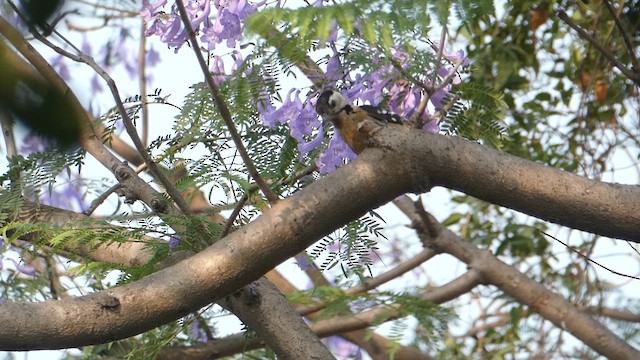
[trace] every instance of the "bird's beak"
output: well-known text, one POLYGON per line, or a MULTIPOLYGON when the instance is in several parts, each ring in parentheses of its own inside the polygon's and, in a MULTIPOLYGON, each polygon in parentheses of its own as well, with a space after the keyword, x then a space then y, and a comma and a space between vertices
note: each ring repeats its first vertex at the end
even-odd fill
POLYGON ((325 120, 327 119, 323 116, 321 116, 322 121, 322 125, 323 129, 327 129, 328 126, 331 121, 325 120))

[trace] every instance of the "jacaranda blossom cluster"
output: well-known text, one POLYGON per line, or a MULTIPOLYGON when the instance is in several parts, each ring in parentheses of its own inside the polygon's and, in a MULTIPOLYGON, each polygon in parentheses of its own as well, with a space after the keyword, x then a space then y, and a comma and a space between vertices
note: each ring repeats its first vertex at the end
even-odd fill
MULTIPOLYGON (((252 4, 244 0, 185 0, 184 4, 194 31, 201 35, 200 40, 208 50, 214 50, 216 46, 224 41, 227 47, 232 48, 236 47, 236 42, 242 38, 243 25, 242 21, 248 16, 256 11, 258 6, 264 5, 265 1, 256 4, 252 4), (212 15, 212 5, 214 9, 212 15)), ((161 41, 177 52, 188 39, 188 34, 179 14, 177 4, 173 4, 168 13, 162 10, 167 4, 167 0, 162 0, 152 3, 148 0, 144 0, 141 14, 148 25, 145 34, 149 36, 154 35, 159 37, 161 41)))
MULTIPOLYGON (((411 118, 424 97, 424 90, 402 79, 401 73, 391 65, 382 66, 375 72, 352 76, 342 70, 338 53, 334 52, 327 64, 326 77, 334 85, 339 82, 346 85, 342 94, 354 103, 378 105, 385 96, 389 99, 388 106, 390 110, 406 118, 411 118)), ((324 129, 315 111, 315 101, 320 91, 316 91, 306 96, 306 101, 300 100, 300 90, 291 90, 282 105, 277 109, 271 105, 258 107, 262 121, 271 128, 279 124, 288 124, 292 135, 298 142, 298 149, 302 156, 315 149, 321 144, 324 137, 324 129), (307 141, 307 139, 316 132, 314 140, 307 141)), ((317 158, 316 164, 321 172, 327 173, 355 158, 356 154, 350 149, 336 131, 329 143, 326 151, 317 158)), ((441 88, 427 80, 425 86, 439 89, 431 94, 429 101, 436 110, 442 109, 445 98, 455 84, 461 81, 455 71, 454 66, 441 66, 437 71, 440 79, 454 73, 451 82, 441 88)), ((425 131, 435 133, 439 132, 438 121, 426 109, 419 118, 425 131)), ((461 50, 455 54, 443 53, 445 59, 460 66, 466 66, 470 63, 461 50)), ((410 60, 409 56, 401 50, 397 50, 393 53, 394 61, 405 67, 410 60)), ((378 57, 374 62, 380 62, 378 57)), ((427 75, 427 79, 433 78, 427 75)))
MULTIPOLYGON (((404 80, 400 71, 392 65, 383 65, 380 61, 381 54, 372 56, 372 61, 381 65, 376 72, 352 75, 341 66, 339 53, 333 48, 334 53, 327 64, 325 79, 330 86, 337 87, 351 101, 357 104, 378 104, 386 97, 390 110, 406 118, 411 118, 425 96, 424 89, 404 80)), ((183 0, 191 23, 195 32, 200 35, 200 41, 204 44, 203 51, 213 50, 222 42, 230 49, 234 60, 233 70, 239 69, 244 57, 235 47, 242 38, 243 20, 265 4, 266 0, 254 3, 243 0, 183 0)), ((268 95, 256 102, 260 118, 267 127, 275 127, 281 124, 289 127, 291 136, 297 140, 299 153, 304 156, 321 146, 325 136, 325 128, 315 112, 315 100, 320 91, 305 93, 298 89, 292 89, 287 93, 281 106, 276 108, 268 99, 268 95)), ((158 36, 160 40, 176 51, 187 41, 187 33, 174 3, 165 13, 166 0, 159 0, 153 3, 148 0, 144 0, 141 13, 147 23, 147 36, 158 36)), ((335 131, 325 151, 317 158, 316 163, 321 172, 327 173, 357 156, 335 131)), ((431 94, 429 100, 435 110, 443 108, 445 98, 454 84, 461 82, 456 74, 446 86, 441 87, 431 81, 444 78, 455 71, 454 66, 443 66, 436 69, 438 77, 428 72, 424 74, 424 86, 437 90, 431 94)), ((222 56, 212 55, 210 61, 210 69, 215 82, 219 84, 226 79, 224 62, 222 56)), ((426 110, 418 117, 425 131, 436 133, 439 131, 437 120, 426 110)), ((394 64, 400 64, 403 70, 408 68, 412 56, 397 48, 392 54, 394 64)), ((465 66, 469 63, 462 51, 452 54, 443 51, 443 58, 459 66, 465 66)), ((324 41, 333 44, 338 38, 338 28, 335 22, 331 25, 331 33, 324 41)), ((317 0, 309 6, 320 7, 327 1, 317 0)), ((280 0, 272 6, 282 6, 280 0)), ((439 45, 432 44, 436 51, 439 45)))

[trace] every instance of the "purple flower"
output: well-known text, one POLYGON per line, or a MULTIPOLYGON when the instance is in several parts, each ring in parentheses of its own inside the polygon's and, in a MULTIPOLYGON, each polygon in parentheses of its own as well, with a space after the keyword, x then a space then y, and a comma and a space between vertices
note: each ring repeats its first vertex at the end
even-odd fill
MULTIPOLYGON (((145 32, 145 36, 158 35, 161 41, 167 43, 168 46, 175 48, 176 53, 188 39, 188 34, 181 20, 178 9, 176 4, 173 5, 169 15, 163 13, 158 10, 166 4, 165 0, 152 5, 145 1, 142 8, 141 13, 146 22, 153 21, 145 32)), ((198 32, 201 26, 205 29, 208 27, 208 20, 210 13, 210 0, 190 0, 185 3, 185 8, 193 30, 198 32)))
POLYGON ((144 21, 147 22, 150 20, 159 13, 158 9, 165 6, 167 2, 167 0, 158 0, 155 4, 151 4, 149 0, 143 0, 143 5, 141 10, 140 13, 143 17, 144 21))
POLYGON ((218 85, 226 79, 225 69, 224 68, 224 64, 222 58, 219 56, 214 55, 212 58, 210 70, 213 79, 215 84, 218 85))
POLYGON ((90 205, 84 200, 84 192, 81 188, 82 182, 81 178, 73 179, 76 180, 72 182, 70 177, 67 183, 62 186, 57 187, 50 191, 44 192, 40 197, 40 202, 46 205, 54 206, 55 207, 73 211, 78 209, 82 211, 86 210, 90 205))
POLYGON ((319 128, 319 132, 313 140, 306 142, 303 140, 298 142, 298 150, 301 155, 304 155, 317 148, 323 142, 325 134, 325 128, 323 123, 319 128))
POLYGON ((272 128, 278 124, 282 124, 287 123, 288 119, 292 118, 297 115, 298 109, 297 109, 294 101, 292 101, 291 96, 295 89, 291 89, 285 99, 285 101, 280 108, 276 110, 271 104, 266 101, 269 105, 264 106, 258 106, 258 110, 260 111, 260 118, 265 125, 272 128))
MULTIPOLYGON (((257 103, 260 118, 265 125, 269 127, 274 127, 278 124, 289 124, 290 135, 298 141, 298 149, 301 155, 305 155, 319 146, 324 141, 325 130, 322 123, 318 118, 314 104, 310 101, 302 102, 300 98, 300 90, 291 89, 281 107, 277 109, 267 100, 261 101, 257 103), (305 137, 311 136, 317 128, 318 132, 313 140, 307 142, 305 137)), ((314 98, 315 92, 309 97, 314 98)))
POLYGON ((29 266, 20 262, 18 262, 13 259, 8 259, 13 262, 15 266, 17 271, 21 273, 29 276, 33 276, 36 274, 36 270, 33 266, 29 266))
POLYGON ((343 78, 343 74, 342 67, 340 63, 339 55, 334 48, 334 54, 329 60, 327 64, 326 76, 327 80, 332 81, 337 81, 343 78))
POLYGON ((194 319, 190 326, 191 330, 191 335, 196 341, 201 342, 207 342, 208 340, 206 331, 200 326, 200 324, 199 320, 195 319, 194 319))
POLYGON ((256 100, 256 104, 260 120, 267 126, 272 128, 276 126, 276 122, 274 122, 274 118, 270 116, 277 110, 273 105, 268 98, 263 98, 256 100))
POLYGON ((201 2, 189 2, 186 8, 190 16, 190 22, 193 30, 197 30, 200 26, 200 25, 205 23, 208 19, 211 11, 210 6, 210 0, 204 0, 204 4, 201 2))
POLYGON ((457 52, 453 53, 448 53, 445 48, 444 50, 443 48, 443 56, 447 59, 455 63, 460 62, 461 62, 461 66, 465 67, 469 65, 470 64, 470 60, 466 57, 464 51, 462 50, 458 50, 457 52))
POLYGON ((329 43, 335 43, 338 39, 338 30, 339 30, 337 21, 334 19, 331 24, 330 28, 330 32, 328 37, 326 41, 329 43))
POLYGON ((432 103, 437 110, 442 109, 444 105, 445 101, 444 101, 448 93, 449 92, 444 89, 443 89, 433 93, 430 98, 431 103, 432 103))
POLYGON ((332 336, 323 340, 332 353, 336 354, 338 358, 360 360, 362 359, 362 349, 356 345, 353 344, 345 340, 338 336, 332 336))
POLYGON ((306 271, 304 270, 314 269, 315 267, 314 263, 311 261, 305 256, 299 256, 301 257, 297 257, 297 259, 296 263, 301 270, 306 271))
POLYGON ((187 39, 187 35, 185 31, 181 31, 182 29, 182 23, 180 18, 176 16, 172 16, 165 24, 165 26, 160 36, 160 40, 166 43, 170 47, 175 47, 175 51, 176 53, 179 49, 187 39))
MULTIPOLYGON (((422 128, 424 131, 435 134, 438 134, 440 130, 438 123, 438 120, 434 118, 424 119, 424 116, 422 119, 424 124, 422 128)), ((426 110, 425 113, 426 115, 426 110)))
POLYGON ((42 137, 34 132, 30 132, 25 137, 19 149, 20 153, 25 154, 36 152, 44 152, 50 149, 53 144, 48 140, 42 137))
POLYGON ((152 22, 150 26, 148 26, 144 33, 146 37, 148 37, 154 35, 161 35, 163 31, 164 27, 164 23, 158 19, 157 18, 152 21, 152 22))
POLYGON ((242 28, 239 16, 230 12, 231 11, 223 10, 219 14, 218 19, 220 22, 221 30, 218 34, 220 39, 226 39, 226 45, 232 48, 236 46, 236 40, 239 40, 241 37, 242 28))
MULTIPOLYGON (((439 75, 443 78, 449 76, 450 72, 454 71, 454 67, 450 67, 440 66, 438 70, 438 75, 439 75)), ((458 74, 452 74, 454 75, 451 79, 451 84, 457 84, 461 83, 460 77, 456 75, 458 74)))
POLYGON ((266 0, 252 5, 245 0, 232 0, 228 1, 214 0, 214 4, 218 11, 216 18, 212 25, 205 28, 201 41, 207 43, 208 50, 212 50, 225 39, 227 47, 235 47, 237 41, 241 40, 243 27, 242 22, 246 17, 256 12, 258 6, 264 5, 266 0))
POLYGON ((181 237, 178 235, 172 235, 170 237, 168 245, 169 245, 169 250, 171 254, 178 246, 179 246, 181 241, 181 237))
POLYGON ((103 90, 103 88, 101 80, 97 74, 94 74, 91 79, 90 85, 91 83, 91 89, 92 93, 101 93, 103 90))
MULTIPOLYGON (((243 19, 257 11, 257 7, 264 5, 267 1, 265 0, 252 5, 245 0, 231 0, 226 2, 226 6, 229 11, 234 14, 243 19)), ((225 0, 213 0, 217 7, 222 7, 225 5, 221 3, 225 0)))
POLYGON ((244 59, 242 55, 238 50, 234 50, 232 53, 232 58, 234 59, 234 63, 232 66, 232 71, 234 71, 234 72, 240 69, 242 66, 244 62, 244 59))
POLYGON ((357 155, 351 150, 341 137, 338 132, 334 132, 334 134, 330 141, 327 149, 324 154, 320 155, 316 161, 316 165, 321 173, 328 173, 333 171, 338 167, 344 165, 345 159, 349 161, 355 159, 357 155))
POLYGON ((57 55, 51 62, 52 67, 57 71, 61 78, 65 80, 66 81, 71 81, 71 77, 69 69, 62 55, 57 55))
POLYGON ((150 47, 146 54, 146 59, 147 65, 152 67, 156 66, 159 62, 160 60, 160 56, 159 52, 152 47, 150 47))
POLYGON ((225 40, 228 47, 236 47, 236 40, 241 39, 242 27, 238 16, 225 9, 220 9, 217 17, 212 26, 208 27, 201 38, 201 41, 206 42, 209 50, 213 50, 217 44, 225 40))
POLYGON ((304 141, 304 136, 311 135, 314 129, 321 127, 321 121, 319 121, 318 116, 313 107, 307 101, 307 105, 303 105, 298 97, 296 96, 294 103, 298 116, 291 118, 289 122, 291 136, 295 138, 299 142, 304 141))

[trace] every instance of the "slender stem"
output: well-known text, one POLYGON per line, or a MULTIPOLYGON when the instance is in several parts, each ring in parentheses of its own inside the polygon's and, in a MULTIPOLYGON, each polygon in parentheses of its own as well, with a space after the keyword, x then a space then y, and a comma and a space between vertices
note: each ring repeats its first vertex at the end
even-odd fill
POLYGON ((636 280, 640 280, 640 277, 627 274, 616 271, 599 263, 595 260, 591 259, 589 255, 586 255, 570 246, 556 237, 545 232, 539 229, 537 229, 540 233, 546 236, 551 238, 564 246, 569 250, 570 250, 586 261, 595 265, 613 274, 618 276, 625 277, 636 280))
MULTIPOLYGON (((440 62, 441 62, 444 49, 444 44, 446 40, 447 30, 446 23, 442 28, 440 40, 438 46, 436 50, 437 51, 436 62, 436 66, 439 66, 440 62)), ((432 78, 432 83, 435 83, 437 79, 437 71, 434 71, 432 78)))
POLYGON ((220 239, 226 236, 230 232, 232 227, 235 220, 239 215, 241 210, 244 206, 246 203, 248 199, 248 195, 246 194, 242 196, 242 198, 237 203, 233 210, 233 211, 227 220, 225 224, 225 227, 222 233, 220 234, 219 239, 220 239))
MULTIPOLYGON (((381 285, 399 277, 404 274, 418 267, 436 255, 436 252, 426 247, 424 250, 390 270, 373 278, 365 280, 362 284, 357 285, 344 291, 345 294, 350 295, 359 294, 378 287, 381 285)), ((299 314, 303 316, 323 309, 329 304, 325 303, 316 303, 318 304, 309 305, 299 308, 298 309, 299 314)))
POLYGON ((619 30, 623 38, 625 44, 628 50, 628 51, 634 71, 640 71, 640 69, 638 66, 638 60, 635 53, 635 49, 631 42, 629 38, 626 30, 623 25, 620 21, 612 6, 608 0, 603 0, 603 2, 607 8, 613 18, 615 23, 619 30))
MULTIPOLYGON (((433 93, 434 93, 438 90, 433 90, 429 91, 427 90, 424 97, 418 107, 418 108, 411 118, 411 122, 414 123, 416 128, 422 128, 423 124, 420 118, 424 112, 429 101, 433 93)), ((440 38, 439 45, 436 49, 437 52, 435 65, 437 69, 434 69, 432 77, 431 84, 435 84, 437 79, 438 68, 442 59, 444 44, 446 40, 447 30, 446 23, 442 29, 440 38)), ((431 44, 432 42, 429 40, 431 44)))
POLYGON ((209 71, 192 27, 187 13, 182 0, 175 0, 182 20, 186 28, 191 46, 195 53, 199 64, 205 77, 205 81, 210 89, 214 103, 216 104, 225 123, 249 173, 256 183, 264 195, 271 204, 275 204, 279 199, 277 195, 273 192, 266 182, 260 175, 248 154, 241 137, 233 122, 230 111, 226 103, 212 77, 209 71))
POLYGON ((572 21, 568 16, 565 11, 562 10, 557 13, 558 18, 564 21, 568 26, 572 28, 577 32, 579 36, 586 40, 590 43, 595 47, 624 74, 627 78, 631 80, 635 83, 640 85, 640 74, 630 70, 615 57, 612 53, 605 49, 603 45, 590 35, 583 29, 572 21))
MULTIPOLYGON (((181 211, 185 214, 190 214, 192 213, 188 205, 178 190, 168 179, 153 160, 142 143, 137 133, 137 131, 121 100, 119 92, 114 80, 110 76, 110 75, 97 64, 93 58, 83 53, 70 42, 55 30, 56 35, 72 46, 79 55, 75 55, 57 46, 49 41, 35 29, 30 27, 31 34, 38 40, 58 53, 75 61, 84 63, 91 67, 94 71, 104 79, 111 92, 126 129, 135 146, 149 169, 154 176, 162 185, 181 211)), ((63 80, 54 76, 54 80, 62 82, 61 86, 67 87, 63 80)), ((19 10, 10 0, 9 3, 19 15, 19 10)))
POLYGON ((141 99, 141 115, 142 131, 141 140, 143 145, 147 147, 148 141, 149 120, 148 115, 147 94, 146 85, 147 87, 146 74, 146 46, 145 25, 144 21, 141 21, 140 42, 139 47, 138 62, 139 72, 138 70, 139 87, 139 91, 141 99))
POLYGON ((119 183, 116 183, 116 184, 112 186, 103 193, 93 200, 89 208, 82 212, 85 215, 90 216, 111 194, 115 192, 123 186, 119 183))

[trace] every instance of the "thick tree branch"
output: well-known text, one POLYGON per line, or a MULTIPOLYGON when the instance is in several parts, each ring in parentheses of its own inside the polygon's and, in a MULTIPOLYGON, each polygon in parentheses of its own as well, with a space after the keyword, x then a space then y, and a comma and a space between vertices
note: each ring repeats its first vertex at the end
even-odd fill
MULTIPOLYGON (((433 186, 441 186, 460 191, 491 203, 507 207, 553 223, 614 238, 640 242, 640 186, 613 184, 589 179, 526 160, 457 138, 434 135, 402 128, 383 131, 378 138, 379 142, 400 148, 410 160, 412 169, 409 176, 416 182, 424 182, 428 176, 433 186)), ((421 184, 417 183, 411 191, 416 192, 421 184)))
POLYGON ((264 341, 278 354, 289 359, 333 359, 332 355, 318 337, 307 334, 311 331, 308 326, 296 312, 291 303, 279 292, 277 288, 266 279, 262 278, 250 286, 245 287, 240 291, 227 297, 223 302, 224 306, 239 316, 243 322, 251 321, 251 329, 256 332, 260 339, 264 341), (252 287, 256 287, 257 293, 252 293, 252 287), (296 346, 291 344, 303 345, 305 346, 296 346))
MULTIPOLYGON (((348 340, 363 344, 358 338, 362 336, 362 330, 385 319, 390 320, 398 317, 399 311, 383 306, 358 314, 346 317, 335 317, 317 321, 310 326, 319 337, 326 337, 336 335, 344 336, 348 340)), ((230 355, 246 349, 254 349, 264 346, 259 340, 247 340, 238 333, 221 339, 189 348, 181 347, 170 348, 163 350, 160 359, 178 359, 182 357, 190 359, 204 359, 219 358, 225 355, 230 355)), ((471 270, 448 283, 441 286, 424 291, 419 296, 424 300, 439 304, 452 300, 463 294, 468 292, 479 283, 478 272, 471 270)), ((408 360, 430 358, 411 346, 404 346, 395 358, 408 360)), ((367 350, 372 356, 386 354, 387 348, 382 346, 375 352, 371 343, 367 350)), ((386 344, 387 340, 380 336, 374 336, 375 342, 380 345, 386 344)))
MULTIPOLYGON (((81 128, 81 135, 80 142, 83 148, 92 155, 109 170, 113 173, 130 195, 128 200, 133 201, 139 198, 157 212, 162 213, 172 212, 172 208, 167 203, 152 187, 136 175, 134 171, 127 165, 118 160, 113 154, 109 152, 97 135, 93 126, 93 117, 83 108, 78 99, 65 82, 39 53, 29 44, 13 26, 0 16, 0 32, 35 69, 38 75, 33 72, 15 52, 3 50, 5 55, 10 57, 9 62, 21 64, 15 68, 20 77, 24 76, 31 81, 36 81, 44 87, 49 87, 58 94, 63 94, 69 118, 76 119, 81 128)), ((1 43, 0 48, 7 46, 1 43)))
MULTIPOLYGON (((131 242, 121 243, 89 243, 67 246, 65 250, 77 256, 95 261, 122 265, 128 267, 136 267, 141 266, 149 262, 154 257, 154 252, 152 248, 148 246, 148 243, 132 240, 131 242)), ((10 221, 16 221, 26 223, 47 223, 52 226, 58 226, 66 228, 78 228, 85 227, 91 219, 85 215, 44 205, 36 204, 29 202, 24 202, 20 209, 15 209, 17 213, 12 212, 14 209, 5 208, 1 210, 9 217, 10 221)), ((108 228, 119 229, 116 227, 112 227, 106 224, 96 225, 104 229, 108 228)), ((154 238, 147 238, 148 242, 162 241, 154 238)))
POLYGON ((640 352, 618 337, 603 325, 592 317, 582 312, 575 306, 561 296, 550 291, 538 282, 528 278, 516 269, 497 259, 490 251, 480 249, 471 243, 462 239, 446 228, 440 225, 433 217, 422 210, 411 211, 404 207, 405 214, 417 225, 423 224, 418 230, 418 234, 435 249, 452 255, 467 264, 472 269, 478 272, 481 279, 485 282, 496 286, 520 303, 528 306, 534 311, 560 328, 568 331, 594 350, 608 358, 615 359, 636 359, 640 356, 640 352), (434 238, 424 232, 427 227, 426 223, 430 223, 438 228, 439 235, 434 238))
POLYGON ((640 188, 635 186, 613 185, 586 179, 524 160, 456 138, 428 134, 408 127, 382 129, 375 139, 383 148, 367 149, 354 161, 275 205, 268 213, 190 258, 169 268, 150 275, 137 282, 96 294, 53 302, 22 304, 9 303, 0 307, 0 318, 7 326, 0 328, 0 349, 9 350, 47 348, 64 348, 105 342, 131 336, 178 318, 215 300, 220 299, 252 281, 338 227, 408 191, 418 192, 428 187, 427 176, 433 183, 464 191, 471 195, 566 225, 607 235, 638 241, 637 225, 640 221, 640 188), (105 306, 105 297, 112 300, 117 299, 118 306, 105 306))

